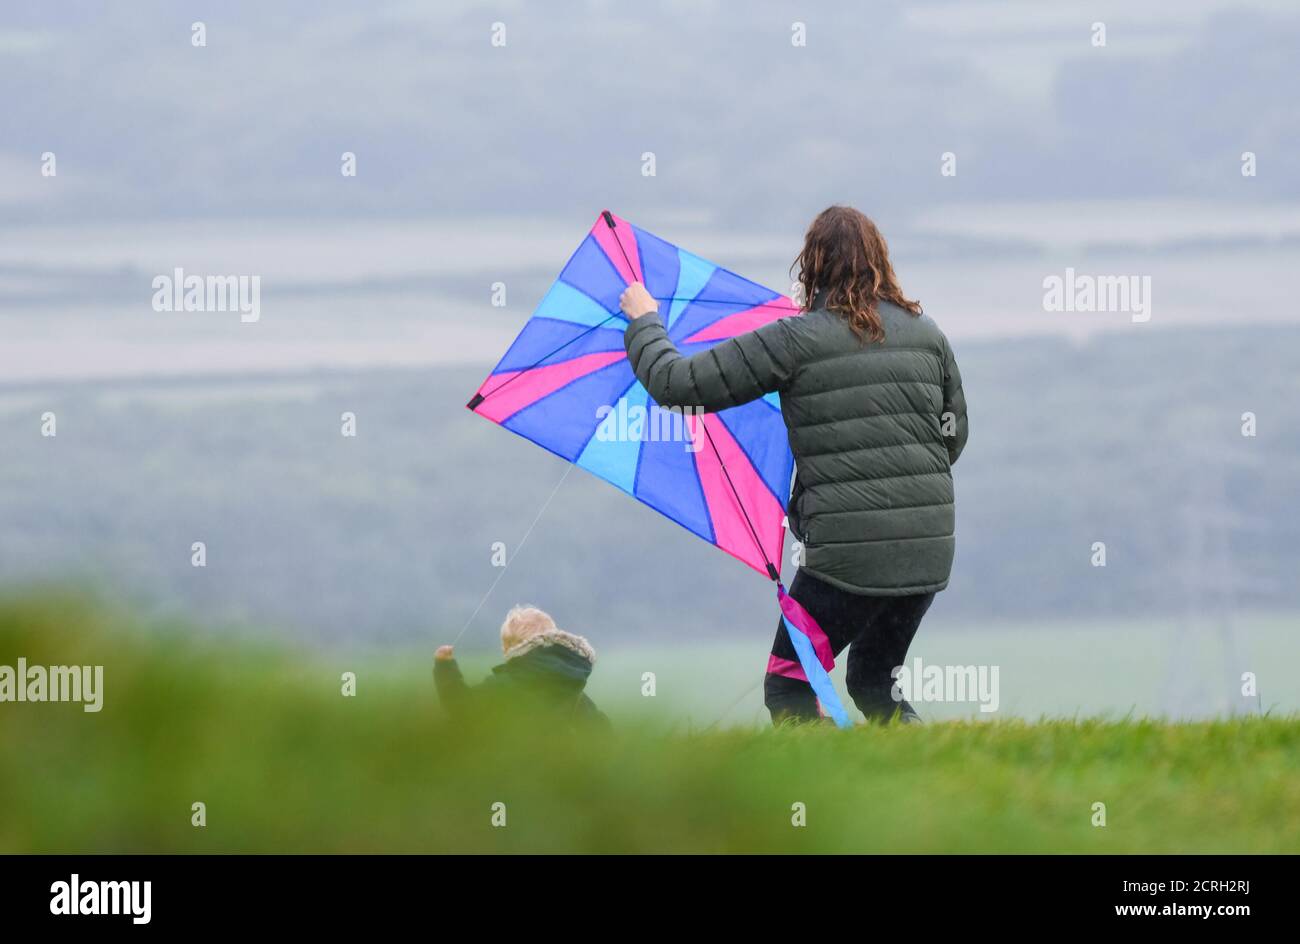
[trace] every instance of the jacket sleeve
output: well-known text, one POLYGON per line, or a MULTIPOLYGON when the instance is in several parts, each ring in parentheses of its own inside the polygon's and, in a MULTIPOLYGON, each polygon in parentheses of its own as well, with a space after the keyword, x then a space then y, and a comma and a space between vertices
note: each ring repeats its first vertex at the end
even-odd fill
POLYGON ((966 399, 963 391, 961 376, 949 342, 944 336, 942 343, 943 365, 943 405, 940 420, 951 465, 955 464, 962 452, 968 440, 968 423, 966 399))
POLYGON ((637 378, 662 407, 693 408, 714 412, 752 401, 784 387, 792 376, 795 365, 790 329, 783 318, 756 330, 721 342, 709 349, 689 357, 683 356, 669 337, 658 314, 650 314, 632 320, 625 332, 625 344, 630 362, 637 378))
POLYGON ((466 683, 455 659, 443 660, 435 659, 433 666, 433 675, 440 703, 449 716, 458 717, 464 715, 467 711, 472 691, 466 683))

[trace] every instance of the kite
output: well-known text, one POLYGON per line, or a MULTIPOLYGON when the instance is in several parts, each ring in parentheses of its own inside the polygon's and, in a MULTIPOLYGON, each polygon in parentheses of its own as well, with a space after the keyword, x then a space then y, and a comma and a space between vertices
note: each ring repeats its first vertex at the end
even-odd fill
POLYGON ((824 709, 842 727, 849 723, 827 672, 835 664, 829 641, 813 617, 785 592, 779 573, 793 460, 777 393, 712 414, 659 408, 635 376, 623 346, 627 320, 618 306, 621 293, 632 282, 642 282, 659 304, 660 317, 681 354, 687 356, 801 310, 794 301, 682 249, 606 211, 601 214, 508 350, 469 402, 467 408, 605 480, 776 582, 783 618, 801 663, 783 672, 809 681, 824 709))

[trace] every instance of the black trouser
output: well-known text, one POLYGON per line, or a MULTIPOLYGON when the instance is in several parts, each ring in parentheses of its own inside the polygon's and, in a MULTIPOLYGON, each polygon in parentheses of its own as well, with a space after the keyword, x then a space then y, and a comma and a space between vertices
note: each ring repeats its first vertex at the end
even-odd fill
MULTIPOLYGON (((935 593, 900 596, 868 596, 846 592, 800 570, 789 588, 790 595, 809 612, 825 632, 837 657, 848 646, 846 685, 851 698, 868 720, 888 720, 898 709, 911 713, 911 705, 893 698, 893 670, 904 663, 910 645, 922 619, 934 599, 935 593)), ((798 670, 798 658, 783 621, 779 622, 765 681, 765 703, 775 723, 792 718, 813 720, 819 716, 814 690, 798 670)))

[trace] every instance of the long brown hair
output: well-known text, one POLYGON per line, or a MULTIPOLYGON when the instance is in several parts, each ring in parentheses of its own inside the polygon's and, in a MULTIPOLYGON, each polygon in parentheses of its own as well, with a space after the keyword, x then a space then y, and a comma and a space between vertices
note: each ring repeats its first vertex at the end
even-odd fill
POLYGON ((810 308, 815 294, 822 292, 824 307, 844 317, 856 335, 865 342, 883 342, 884 332, 877 305, 883 300, 894 304, 916 317, 922 313, 919 302, 905 298, 890 262, 886 241, 872 220, 855 208, 835 205, 821 212, 813 221, 806 234, 803 249, 791 267, 792 274, 798 268, 797 278, 803 289, 805 309, 810 308))

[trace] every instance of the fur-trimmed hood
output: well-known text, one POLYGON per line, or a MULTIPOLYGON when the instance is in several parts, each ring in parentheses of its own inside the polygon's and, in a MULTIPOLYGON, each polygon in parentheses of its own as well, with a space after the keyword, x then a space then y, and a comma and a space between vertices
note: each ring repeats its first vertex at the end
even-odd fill
POLYGON ((582 637, 553 628, 537 634, 506 650, 506 661, 493 668, 493 674, 502 679, 529 685, 557 686, 562 689, 581 691, 590 675, 594 664, 595 654, 589 643, 582 637))
POLYGON ((559 629, 551 629, 537 634, 505 650, 504 656, 507 661, 520 657, 537 649, 554 646, 562 647, 582 657, 589 663, 594 666, 596 659, 594 650, 585 638, 559 629))

